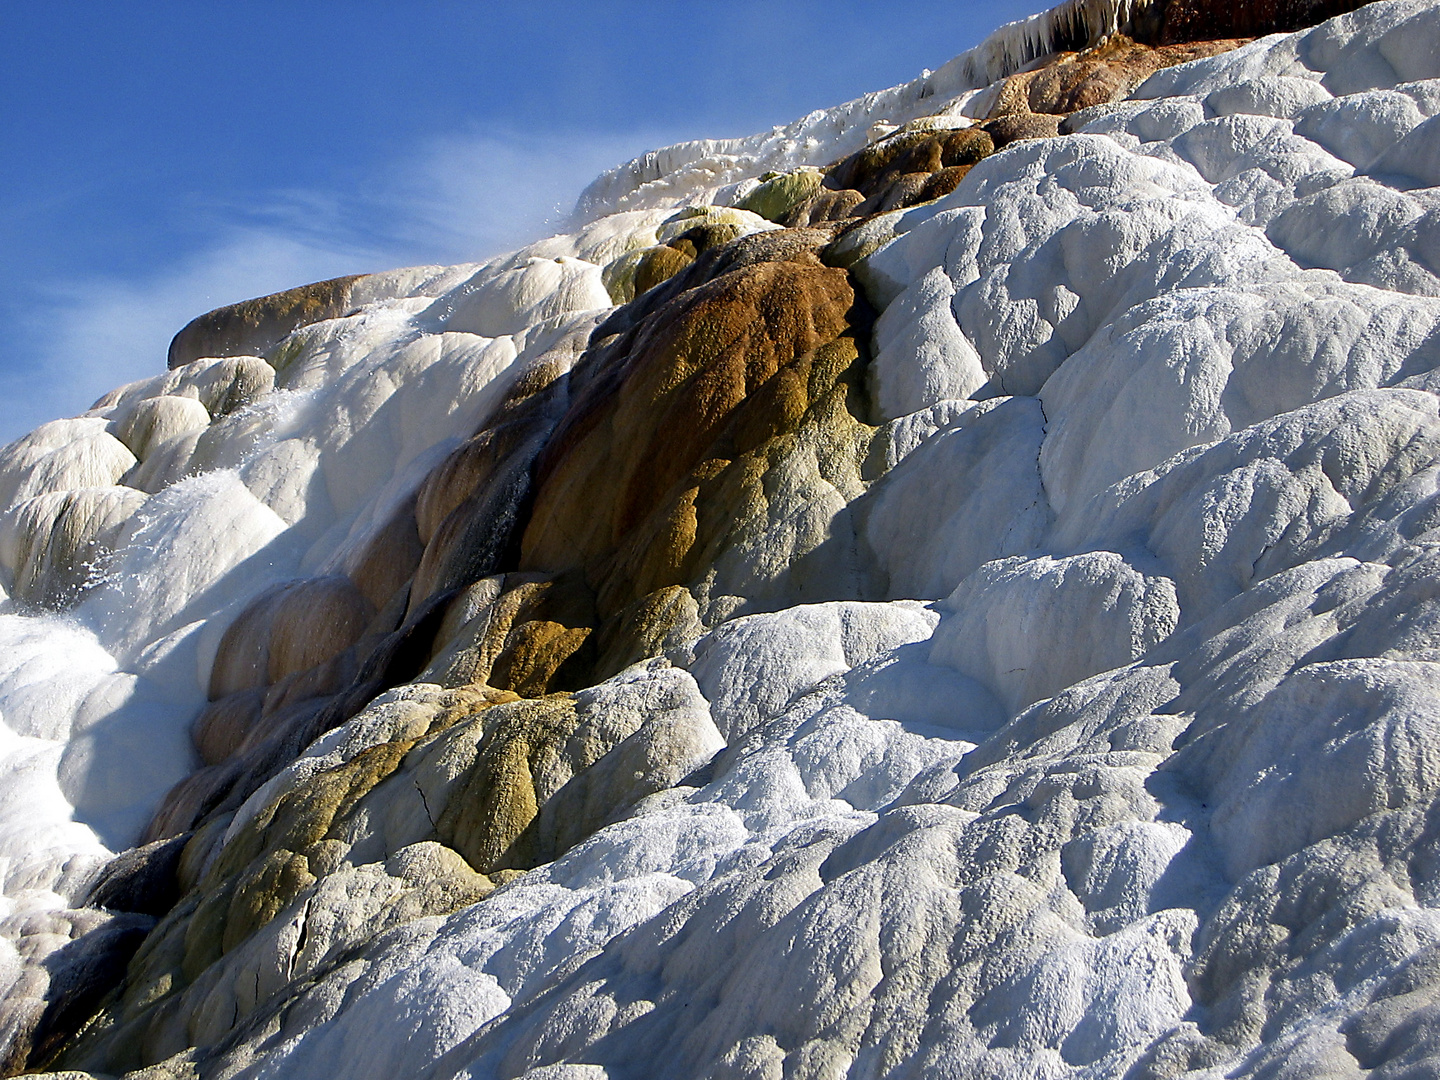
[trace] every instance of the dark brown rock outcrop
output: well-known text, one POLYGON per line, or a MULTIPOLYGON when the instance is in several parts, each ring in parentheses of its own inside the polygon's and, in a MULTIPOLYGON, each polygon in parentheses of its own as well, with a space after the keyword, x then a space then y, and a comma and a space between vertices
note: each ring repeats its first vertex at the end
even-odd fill
POLYGON ((199 358, 262 354, 296 329, 309 324, 342 316, 349 310, 352 286, 364 275, 352 275, 319 282, 218 308, 194 319, 177 333, 169 346, 168 365, 172 370, 199 358))

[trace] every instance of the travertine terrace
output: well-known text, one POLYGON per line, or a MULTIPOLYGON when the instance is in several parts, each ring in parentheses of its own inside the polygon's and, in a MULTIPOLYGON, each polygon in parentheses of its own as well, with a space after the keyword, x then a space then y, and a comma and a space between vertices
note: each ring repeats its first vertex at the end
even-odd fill
POLYGON ((1440 116, 1440 2, 1068 2, 919 78, 753 137, 656 150, 595 180, 568 232, 483 263, 340 278, 217 310, 183 328, 157 372, 0 450, 0 1049, 6 1070, 157 1080, 813 1078, 1412 1078, 1440 1073, 1440 116))

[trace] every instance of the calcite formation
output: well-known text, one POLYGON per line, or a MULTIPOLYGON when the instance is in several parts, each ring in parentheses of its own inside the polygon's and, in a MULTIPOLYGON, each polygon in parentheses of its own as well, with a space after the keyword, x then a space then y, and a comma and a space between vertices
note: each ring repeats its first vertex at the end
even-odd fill
POLYGON ((590 185, 570 231, 484 263, 336 279, 207 313, 176 335, 167 369, 0 450, 0 1048, 5 1072, 141 1080, 749 1077, 1410 1078, 1440 1069, 1440 177, 1440 5, 1433 0, 1109 3, 1069 0, 913 81, 748 139, 679 144, 625 164, 590 185))

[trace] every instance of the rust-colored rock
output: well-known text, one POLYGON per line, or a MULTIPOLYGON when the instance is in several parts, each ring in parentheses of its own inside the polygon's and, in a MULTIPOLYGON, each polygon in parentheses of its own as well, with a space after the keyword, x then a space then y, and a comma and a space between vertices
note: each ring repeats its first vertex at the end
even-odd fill
MULTIPOLYGON (((940 131, 918 130, 903 130, 871 144, 832 167, 825 180, 825 187, 838 190, 854 189, 875 201, 902 178, 916 174, 928 175, 950 167, 974 165, 994 151, 995 147, 988 133, 980 128, 960 128, 940 131)), ((864 207, 857 212, 868 212, 864 207)))
MULTIPOLYGON (((410 593, 410 613, 415 613, 430 599, 463 586, 513 564, 517 534, 530 489, 530 471, 533 460, 543 447, 546 428, 530 428, 519 426, 488 430, 456 451, 467 455, 465 460, 451 459, 457 471, 477 475, 467 494, 437 523, 417 569, 410 593)), ((442 504, 464 489, 458 483, 434 498, 442 504)))
POLYGON ((295 330, 309 324, 345 315, 349 309, 353 285, 365 275, 353 275, 319 282, 216 309, 194 319, 177 333, 170 345, 168 364, 172 369, 203 357, 260 356, 295 330))
POLYGON ((585 647, 596 623, 592 594, 575 572, 554 580, 542 574, 510 573, 483 580, 454 596, 437 639, 431 669, 433 676, 447 686, 487 685, 511 691, 526 698, 538 698, 554 690, 582 686, 589 671, 590 651, 585 647))
MULTIPOLYGON (((321 735, 348 720, 384 689, 414 679, 425 667, 445 611, 445 595, 430 600, 392 632, 373 630, 363 638, 364 649, 347 647, 321 663, 301 671, 295 680, 279 680, 267 690, 260 718, 247 733, 238 749, 222 762, 199 769, 169 791, 146 832, 145 841, 163 839, 197 827, 219 815, 231 811, 321 735), (342 687, 331 696, 306 696, 336 686, 342 687)), ((240 679, 231 690, 267 685, 257 680, 262 661, 268 674, 268 646, 264 631, 270 622, 257 614, 239 630, 226 662, 218 688, 240 679)), ((283 589, 269 594, 269 600, 284 599, 283 589)), ((409 590, 401 590, 397 597, 404 600, 409 590)), ((384 623, 385 612, 374 623, 384 623)))
POLYGON ((647 292, 652 288, 673 276, 694 261, 696 251, 693 244, 677 243, 673 245, 662 245, 649 249, 641 258, 635 272, 635 291, 637 295, 647 292))
POLYGON ((411 579, 424 553, 417 523, 415 499, 410 499, 397 508, 387 523, 373 534, 363 549, 346 564, 346 573, 374 609, 383 610, 397 591, 411 579))
POLYGON ((825 186, 835 189, 853 188, 864 192, 873 181, 893 165, 901 156, 918 149, 927 156, 936 137, 933 133, 917 131, 899 132, 870 144, 832 167, 825 178, 825 186))
POLYGON ((1245 42, 1232 34, 1219 39, 1155 46, 1137 42, 1124 35, 1114 35, 1095 47, 1081 52, 1066 52, 1034 70, 1018 73, 1006 79, 991 111, 991 117, 1031 113, 1063 116, 1080 109, 1123 99, 1151 75, 1164 68, 1229 51, 1245 42))
POLYGON ((1232 3, 1218 3, 1213 0, 1168 0, 1164 5, 1156 40, 1158 44, 1203 42, 1226 38, 1249 37, 1299 30, 1361 7, 1366 0, 1242 0, 1232 3))
POLYGON ((790 227, 805 227, 826 222, 839 221, 851 216, 858 206, 865 201, 865 196, 857 190, 852 189, 832 190, 823 188, 816 193, 800 203, 781 219, 781 224, 790 227))
POLYGON ((577 720, 573 697, 561 694, 534 701, 497 706, 487 718, 493 725, 478 746, 476 758, 436 825, 439 838, 460 853, 471 866, 482 872, 501 868, 510 847, 536 815, 545 793, 537 791, 536 775, 548 759, 558 756, 566 739, 576 730, 577 720))
MULTIPOLYGON (((773 427, 783 427, 787 413, 803 409, 803 389, 786 370, 819 346, 837 338, 849 328, 847 316, 856 299, 845 273, 823 266, 812 253, 804 260, 759 263, 724 274, 677 299, 660 317, 638 329, 631 349, 595 373, 542 457, 535 508, 523 540, 523 566, 552 572, 581 567, 614 549, 631 530, 656 511, 674 486, 710 456, 745 398, 772 380, 773 427)), ((672 554, 677 564, 690 539, 676 535, 672 554)), ((727 457, 750 447, 724 447, 727 457)))
POLYGON ((1007 114, 986 122, 985 127, 994 140, 998 149, 1020 141, 1054 137, 1058 135, 1062 117, 1051 114, 1025 112, 1007 114))
POLYGON ((192 739, 205 765, 216 765, 235 754, 260 720, 265 695, 259 688, 252 688, 234 692, 209 703, 192 724, 192 739))
MULTIPOLYGON (((745 579, 758 595, 792 596, 783 580, 804 565, 803 551, 824 541, 836 487, 859 491, 859 462, 871 431, 856 419, 859 350, 854 323, 865 319, 846 272, 823 265, 815 252, 831 239, 831 230, 795 229, 757 234, 701 255, 694 265, 596 330, 596 346, 572 375, 574 403, 537 464, 535 504, 522 541, 521 568, 543 574, 579 574, 595 595, 598 635, 594 679, 659 649, 678 620, 697 627, 699 604, 743 604, 741 584, 715 585, 711 568, 728 566, 753 546, 776 542, 778 522, 808 522, 782 536, 795 558, 745 579), (705 577, 700 603, 685 591, 705 577)), ((516 679, 492 682, 519 688, 516 679)))
POLYGON ((222 638, 211 672, 210 695, 214 700, 241 690, 267 686, 293 673, 304 671, 333 657, 356 642, 376 614, 372 606, 350 580, 343 575, 286 582, 263 593, 236 618, 222 638))
POLYGON ((340 693, 348 687, 358 675, 359 659, 359 646, 351 646, 317 664, 288 674, 274 681, 264 692, 262 713, 266 716, 280 713, 317 698, 327 698, 340 693))
POLYGON ((791 222, 809 224, 832 217, 863 216, 911 206, 935 199, 952 192, 969 169, 997 148, 989 132, 979 127, 937 130, 903 130, 880 140, 833 166, 825 180, 826 188, 791 212, 791 222))
POLYGON ((645 594, 608 620, 596 644, 598 654, 596 665, 598 671, 615 672, 647 657, 660 655, 670 648, 692 640, 703 632, 697 603, 688 588, 672 585, 645 594))
MULTIPOLYGON (((425 739, 453 722, 464 709, 302 784, 220 849, 215 846, 244 800, 319 735, 351 717, 382 689, 423 675, 483 704, 513 703, 479 724, 480 747, 435 834, 478 869, 531 864, 554 855, 579 824, 532 826, 548 799, 629 731, 584 736, 569 690, 682 642, 753 594, 761 605, 825 597, 814 591, 855 585, 831 572, 833 552, 855 548, 843 508, 864 488, 860 475, 873 431, 859 420, 868 316, 845 271, 824 265, 817 255, 835 230, 788 228, 708 248, 596 330, 591 348, 568 378, 555 371, 518 388, 486 429, 454 451, 348 566, 365 585, 343 578, 277 588, 243 612, 223 639, 211 684, 217 697, 196 726, 207 766, 173 789, 150 831, 155 839, 192 830, 183 897, 147 944, 126 994, 128 1019, 116 1029, 117 1045, 148 1046, 135 1060, 151 1059, 167 1046, 170 1004, 194 980, 316 889, 341 834, 332 830, 425 739), (411 581, 383 573, 386 550, 411 552, 425 548, 411 581)), ((588 805, 604 806, 577 787, 572 799, 588 805)), ((474 903, 486 886, 453 894, 474 903)))
POLYGON ((946 167, 931 175, 919 195, 919 202, 926 202, 941 198, 955 190, 973 166, 967 164, 946 167))

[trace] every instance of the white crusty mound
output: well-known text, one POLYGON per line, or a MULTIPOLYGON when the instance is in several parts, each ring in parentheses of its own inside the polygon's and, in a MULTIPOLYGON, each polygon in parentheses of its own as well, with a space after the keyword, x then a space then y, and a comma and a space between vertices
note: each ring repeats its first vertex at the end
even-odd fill
MULTIPOLYGON (((141 841, 167 792, 200 766, 190 727, 208 700, 243 700, 312 663, 220 676, 229 629, 266 589, 312 578, 331 590, 312 634, 381 617, 360 565, 417 487, 537 371, 561 387, 596 327, 635 292, 636 255, 703 223, 751 236, 776 225, 742 208, 763 172, 830 163, 920 115, 963 127, 980 88, 1044 50, 1021 33, 921 80, 752 139, 663 150, 604 176, 587 193, 578 230, 481 265, 399 271, 346 285, 344 310, 241 355, 202 358, 111 393, 85 416, 46 424, 0 454, 0 920, 0 1037, 13 1070, 43 1033, 64 1037, 30 1065, 232 1080, 767 1078, 1404 1078, 1440 1075, 1440 304, 1440 1, 1382 0, 1314 27, 1157 72, 1124 100, 1075 113, 1062 136, 1021 141, 983 159, 944 198, 870 217, 839 242, 875 313, 865 383, 876 440, 861 484, 794 467, 824 515, 777 522, 706 570, 707 591, 653 654, 565 700, 581 731, 546 768, 563 843, 533 870, 491 872, 434 839, 457 805, 463 738, 434 734, 433 718, 453 706, 457 653, 441 652, 304 748, 247 798, 197 830, 177 873, 191 896, 168 914, 95 898, 105 862, 141 841), (396 744, 405 759, 305 864, 267 864, 218 901, 204 890, 289 794, 396 744), (134 989, 161 962, 159 940, 174 941, 186 988, 134 989), (146 933, 122 999, 101 1001, 146 933), (775 576, 804 554, 809 578, 775 576)), ((469 587, 458 624, 492 619, 499 575, 469 587)))

